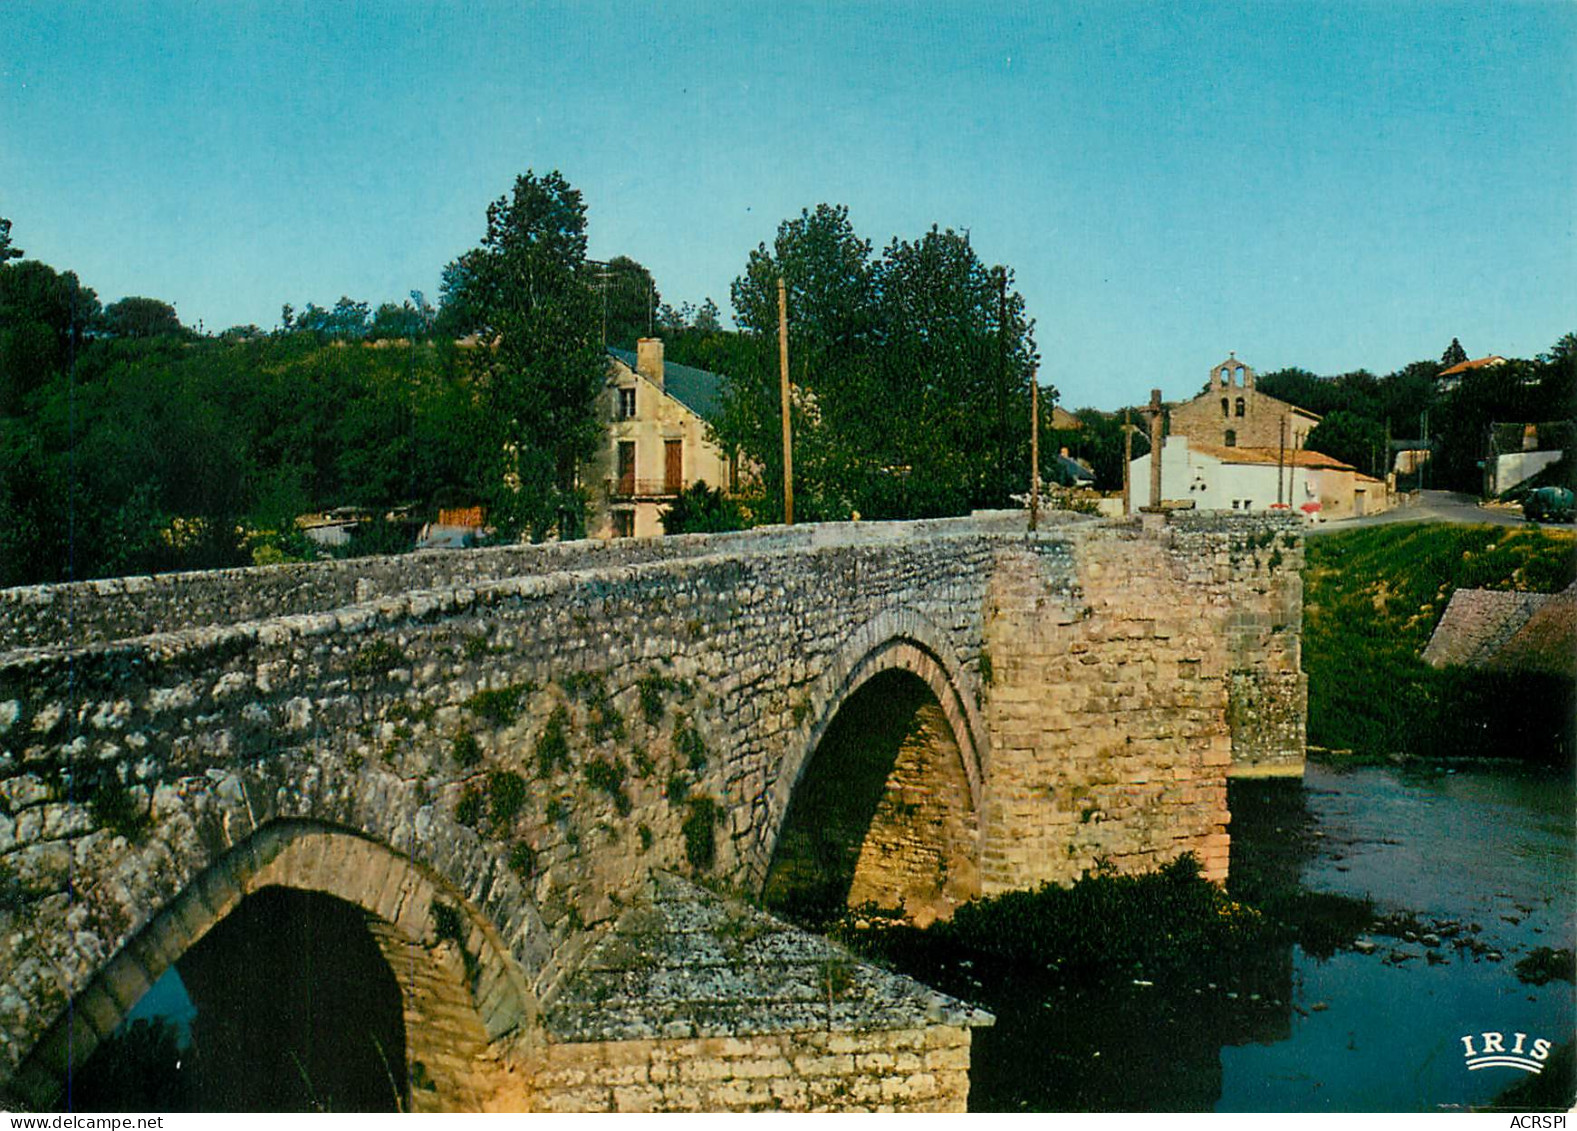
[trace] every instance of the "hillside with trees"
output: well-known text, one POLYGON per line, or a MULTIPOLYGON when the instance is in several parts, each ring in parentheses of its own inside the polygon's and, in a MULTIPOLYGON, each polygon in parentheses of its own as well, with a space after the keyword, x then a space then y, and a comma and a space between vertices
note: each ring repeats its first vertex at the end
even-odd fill
MULTIPOLYGON (((983 262, 966 233, 937 227, 878 249, 857 231, 846 207, 822 204, 782 221, 773 240, 746 252, 730 293, 737 329, 726 328, 716 302, 668 304, 648 268, 625 255, 601 263, 587 258, 587 214, 581 195, 560 174, 527 172, 488 208, 480 242, 444 267, 438 307, 416 290, 404 302, 283 305, 275 328, 241 325, 208 335, 183 324, 173 303, 141 294, 106 303, 71 271, 28 259, 0 218, 0 585, 282 560, 324 552, 306 541, 293 520, 300 514, 348 506, 430 520, 440 506, 484 504, 501 538, 573 536, 582 531, 586 499, 575 472, 602 439, 593 404, 606 374, 605 346, 627 347, 654 330, 665 339, 668 359, 725 375, 722 407, 711 424, 716 442, 762 471, 758 494, 713 523, 768 522, 781 518, 777 279, 786 282, 799 519, 931 517, 1008 504, 1028 486, 1030 381, 1039 364, 1034 331, 1010 266, 983 262)), ((1569 421, 1577 394, 1577 333, 1535 358, 1467 371, 1451 393, 1440 393, 1438 372, 1464 349, 1455 339, 1440 362, 1418 361, 1382 378, 1361 370, 1328 379, 1294 367, 1263 375, 1260 389, 1323 415, 1309 445, 1377 475, 1385 472, 1388 442, 1425 437, 1436 446, 1430 484, 1476 490, 1491 423, 1569 421)), ((1051 429, 1055 390, 1042 385, 1042 478, 1054 484, 1059 447, 1090 464, 1102 490, 1119 489, 1124 465, 1122 415, 1079 409, 1077 429, 1051 429)), ((410 538, 376 531, 351 552, 397 548, 410 538)), ((1141 416, 1134 414, 1133 456, 1149 450, 1141 416)), ((1570 459, 1553 471, 1571 478, 1570 459)))

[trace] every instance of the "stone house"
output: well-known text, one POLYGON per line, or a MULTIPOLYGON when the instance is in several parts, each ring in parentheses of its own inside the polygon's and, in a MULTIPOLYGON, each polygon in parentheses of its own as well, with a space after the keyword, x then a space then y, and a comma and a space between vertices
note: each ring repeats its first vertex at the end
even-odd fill
POLYGON ((591 493, 586 532, 596 538, 657 536, 664 533, 659 516, 681 492, 699 482, 730 491, 737 486, 737 465, 707 437, 706 416, 717 407, 723 379, 717 374, 664 361, 662 340, 644 337, 634 353, 610 348, 608 377, 597 403, 598 417, 607 426, 602 446, 581 474, 591 493))
POLYGON ((1206 389, 1192 399, 1170 409, 1170 434, 1187 436, 1194 440, 1224 447, 1252 447, 1276 449, 1284 443, 1287 449, 1300 448, 1320 419, 1318 415, 1256 390, 1254 371, 1232 355, 1213 368, 1206 389))

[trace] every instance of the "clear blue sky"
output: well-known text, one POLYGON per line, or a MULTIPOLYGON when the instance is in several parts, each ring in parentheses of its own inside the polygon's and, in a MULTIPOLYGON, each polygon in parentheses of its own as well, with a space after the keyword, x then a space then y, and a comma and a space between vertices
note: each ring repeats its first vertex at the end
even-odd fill
POLYGON ((781 220, 821 201, 848 204, 856 229, 878 246, 936 224, 969 229, 982 258, 1014 267, 1044 354, 1043 375, 1072 407, 1142 401, 1153 384, 1173 397, 1191 394, 1229 349, 1262 371, 1295 364, 1326 374, 1438 356, 1455 335, 1472 355, 1532 356, 1577 325, 1577 3, 1306 3, 756 4, 148 3, 3 0, 0 20, 0 210, 28 255, 76 272, 107 301, 137 293, 173 301, 184 321, 215 331, 238 322, 274 326, 282 303, 401 300, 413 287, 435 297, 442 264, 479 241, 485 206, 526 169, 560 169, 586 197, 593 256, 631 255, 651 268, 666 301, 728 300, 729 283, 781 220))

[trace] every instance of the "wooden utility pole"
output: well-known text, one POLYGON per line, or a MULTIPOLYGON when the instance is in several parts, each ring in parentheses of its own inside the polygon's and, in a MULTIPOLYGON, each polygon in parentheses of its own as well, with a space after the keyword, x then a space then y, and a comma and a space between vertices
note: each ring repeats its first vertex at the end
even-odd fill
POLYGON ((1131 472, 1130 468, 1132 457, 1132 437, 1133 427, 1130 421, 1130 411, 1125 407, 1123 420, 1124 448, 1122 487, 1123 513, 1125 517, 1131 515, 1131 472))
POLYGON ((778 279, 779 322, 780 397, 781 401, 784 510, 784 519, 786 526, 794 523, 793 510, 791 412, 785 282, 780 275, 778 279))
POLYGON ((1006 378, 1007 356, 1006 324, 1007 318, 1006 273, 1004 268, 999 267, 996 272, 999 294, 998 327, 998 356, 996 389, 997 409, 997 483, 995 489, 1002 493, 998 505, 1006 505, 1009 486, 1007 455, 1008 433, 1008 419, 1006 405, 1006 378))
POLYGON ((1029 519, 1029 530, 1036 531, 1038 524, 1040 471, 1039 464, 1039 425, 1038 370, 1032 370, 1031 395, 1031 460, 1032 464, 1031 473, 1029 519))

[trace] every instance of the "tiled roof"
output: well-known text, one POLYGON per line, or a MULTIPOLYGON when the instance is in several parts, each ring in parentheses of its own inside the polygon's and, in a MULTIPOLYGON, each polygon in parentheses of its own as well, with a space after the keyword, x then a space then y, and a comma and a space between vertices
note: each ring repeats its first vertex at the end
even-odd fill
POLYGON ((1483 358, 1463 361, 1441 371, 1437 377, 1445 377, 1484 367, 1504 364, 1506 359, 1497 355, 1491 355, 1483 358))
MULTIPOLYGON (((664 361, 663 391, 704 419, 710 419, 720 406, 722 386, 725 378, 712 372, 672 362, 664 361)), ((632 370, 636 371, 637 357, 635 352, 621 349, 609 348, 607 352, 632 370)))
POLYGON ((934 1024, 977 1026, 993 1024, 992 1015, 906 977, 869 965, 824 938, 793 927, 747 905, 717 896, 673 874, 654 873, 643 896, 633 901, 544 1008, 544 1021, 553 1039, 566 1042, 734 1036, 814 1030, 835 1031, 909 1029, 934 1024))
POLYGON ((1534 609, 1523 625, 1497 650, 1487 657, 1483 666, 1502 670, 1548 672, 1577 678, 1577 584, 1560 593, 1551 595, 1534 609))
POLYGON ((1196 441, 1190 438, 1189 447, 1191 451, 1206 455, 1225 463, 1251 465, 1292 466, 1316 469, 1355 470, 1352 466, 1318 452, 1307 450, 1247 447, 1229 447, 1196 441))
POLYGON ((1551 598, 1548 594, 1480 589, 1457 589, 1421 656, 1424 661, 1436 667, 1451 665, 1482 666, 1527 623, 1537 609, 1551 598))

